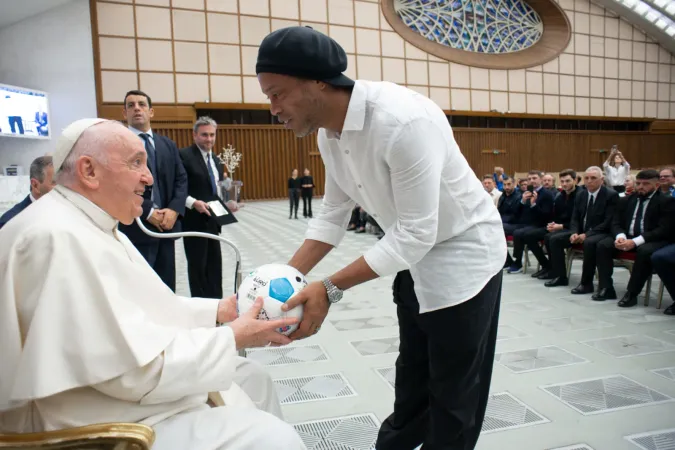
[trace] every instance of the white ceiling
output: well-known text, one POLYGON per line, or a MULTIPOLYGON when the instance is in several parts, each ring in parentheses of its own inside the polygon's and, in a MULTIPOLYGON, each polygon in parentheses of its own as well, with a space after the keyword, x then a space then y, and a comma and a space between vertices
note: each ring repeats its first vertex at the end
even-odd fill
POLYGON ((0 0, 0 29, 19 22, 34 15, 40 14, 60 5, 70 2, 72 0, 0 0))

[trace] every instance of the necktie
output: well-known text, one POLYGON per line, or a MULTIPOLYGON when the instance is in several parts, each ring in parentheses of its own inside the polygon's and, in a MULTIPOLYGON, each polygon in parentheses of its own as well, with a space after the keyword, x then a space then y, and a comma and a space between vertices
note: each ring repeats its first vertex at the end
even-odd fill
POLYGON ((643 207, 644 203, 647 198, 640 196, 639 201, 637 208, 638 208, 637 213, 635 219, 633 235, 635 237, 642 235, 642 229, 643 207))
POLYGON ((158 174, 157 170, 156 151, 150 139, 149 134, 145 133, 141 133, 140 136, 145 142, 145 147, 148 157, 148 166, 151 172, 153 177, 152 194, 152 201, 157 207, 161 207, 161 197, 159 187, 159 182, 157 174, 158 174))
POLYGON ((215 176, 211 163, 211 152, 207 153, 207 169, 209 174, 210 182, 212 190, 212 194, 215 195, 217 194, 217 190, 215 180, 215 176))
POLYGON ((592 212, 594 204, 594 196, 592 195, 591 194, 589 202, 587 206, 586 215, 584 219, 584 231, 588 231, 589 227, 588 224, 588 220, 587 220, 589 216, 592 212))

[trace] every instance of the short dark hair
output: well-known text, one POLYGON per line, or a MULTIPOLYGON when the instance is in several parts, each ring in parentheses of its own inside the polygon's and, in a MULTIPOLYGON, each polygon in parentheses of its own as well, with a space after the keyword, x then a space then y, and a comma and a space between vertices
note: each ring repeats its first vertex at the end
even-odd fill
POLYGON ((648 180, 659 179, 659 171, 658 171, 654 169, 645 169, 637 173, 636 178, 636 179, 641 180, 648 180))
POLYGON ((152 109, 152 101, 149 95, 148 95, 144 92, 140 90, 131 90, 126 93, 124 99, 124 105, 126 109, 126 101, 128 97, 128 96, 133 95, 142 96, 146 97, 148 103, 148 107, 152 109))
POLYGON ((504 182, 508 180, 513 180, 507 175, 503 175, 502 177, 502 181, 504 182))
POLYGON ((577 180, 577 173, 572 169, 565 169, 559 173, 559 178, 561 178, 565 176, 570 176, 573 180, 577 180))
POLYGON ((30 170, 29 174, 31 179, 37 179, 40 183, 44 182, 45 176, 45 172, 48 167, 53 165, 53 160, 52 156, 42 156, 37 158, 31 163, 30 170))
POLYGON ((544 173, 540 171, 536 170, 530 170, 528 173, 528 175, 538 175, 539 177, 543 177, 544 173))
POLYGON ((482 177, 483 180, 488 179, 492 180, 494 179, 492 175, 486 174, 482 177))

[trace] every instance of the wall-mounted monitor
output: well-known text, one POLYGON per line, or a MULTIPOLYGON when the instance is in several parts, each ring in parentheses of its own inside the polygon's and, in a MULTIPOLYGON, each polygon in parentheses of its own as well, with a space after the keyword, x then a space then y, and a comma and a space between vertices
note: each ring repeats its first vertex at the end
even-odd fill
POLYGON ((51 139, 51 119, 49 112, 48 95, 44 92, 32 89, 0 84, 0 136, 41 139, 51 139))

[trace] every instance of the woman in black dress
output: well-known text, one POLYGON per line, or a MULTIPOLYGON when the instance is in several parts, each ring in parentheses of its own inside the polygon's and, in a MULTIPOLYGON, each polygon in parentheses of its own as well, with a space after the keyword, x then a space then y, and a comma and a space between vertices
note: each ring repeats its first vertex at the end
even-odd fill
POLYGON ((299 205, 299 201, 301 185, 301 180, 298 176, 298 169, 293 169, 291 176, 288 180, 288 191, 290 204, 290 208, 289 219, 293 218, 293 214, 296 220, 298 219, 297 214, 299 205))
POLYGON ((306 218, 312 218, 312 207, 311 205, 313 194, 314 185, 312 176, 310 176, 310 171, 306 168, 304 171, 304 175, 301 179, 301 188, 303 204, 303 216, 306 218))

